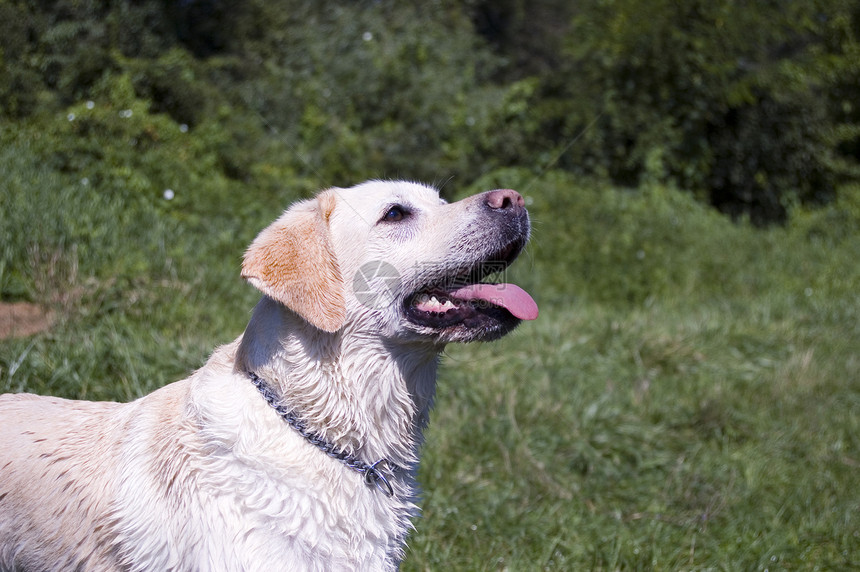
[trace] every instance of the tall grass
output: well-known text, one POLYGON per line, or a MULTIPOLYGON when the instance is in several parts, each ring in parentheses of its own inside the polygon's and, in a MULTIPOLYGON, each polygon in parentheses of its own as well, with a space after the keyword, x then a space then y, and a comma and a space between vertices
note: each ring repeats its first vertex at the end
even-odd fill
POLYGON ((840 570, 860 566, 860 327, 860 281, 855 260, 860 244, 856 230, 856 194, 827 210, 798 214, 790 227, 761 230, 731 223, 679 193, 661 188, 627 191, 581 185, 553 174, 532 181, 523 176, 535 221, 535 242, 513 278, 530 286, 540 298, 542 316, 497 344, 450 348, 421 473, 426 488, 425 517, 413 539, 407 569, 692 570, 840 570))
POLYGON ((625 310, 599 305, 544 307, 541 322, 527 325, 499 344, 452 349, 440 385, 438 403, 427 445, 421 480, 426 488, 425 516, 413 541, 410 569, 645 569, 842 569, 857 564, 860 547, 857 486, 860 391, 856 325, 822 328, 817 308, 786 318, 776 311, 777 302, 764 301, 754 309, 715 303, 688 307, 672 302, 625 310))
MULTIPOLYGON (((845 192, 843 201, 813 213, 797 212, 787 227, 764 230, 732 223, 677 190, 660 187, 620 190, 550 172, 537 177, 520 170, 494 173, 463 192, 502 186, 524 190, 534 219, 534 241, 507 277, 535 293, 542 315, 498 343, 448 348, 420 475, 425 490, 424 515, 411 539, 405 570, 758 570, 839 570, 860 566, 860 330, 859 209, 856 189, 845 192)), ((240 199, 219 205, 165 204, 159 195, 124 194, 118 180, 80 181, 79 171, 46 168, 39 153, 19 140, 0 149, 6 170, 0 207, 0 295, 4 301, 26 299, 53 306, 60 317, 50 331, 29 338, 0 340, 0 391, 33 391, 87 399, 133 399, 198 367, 214 346, 239 334, 258 294, 238 279, 239 256, 254 233, 277 214, 269 207, 274 199, 236 183, 240 199)), ((132 179, 142 158, 117 159, 132 179)))

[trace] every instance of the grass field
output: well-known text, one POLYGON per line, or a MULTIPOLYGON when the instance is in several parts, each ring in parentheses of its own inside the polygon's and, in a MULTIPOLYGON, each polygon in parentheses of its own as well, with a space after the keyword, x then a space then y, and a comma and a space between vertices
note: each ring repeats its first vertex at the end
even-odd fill
MULTIPOLYGON (((497 173, 462 193, 500 186, 519 188, 527 196, 534 221, 534 241, 507 277, 529 289, 541 305, 541 316, 498 343, 448 347, 420 475, 425 490, 424 513, 412 538, 404 570, 841 570, 860 568, 860 235, 860 189, 851 189, 842 201, 815 212, 797 212, 788 227, 763 230, 730 222, 674 189, 618 190, 550 172, 536 179, 517 170, 497 173)), ((198 367, 215 345, 229 341, 241 332, 258 295, 237 277, 240 255, 255 233, 278 214, 274 197, 247 196, 220 204, 170 203, 160 195, 124 195, 109 182, 87 184, 45 169, 23 147, 5 146, 6 175, 0 207, 0 300, 37 302, 53 309, 53 327, 37 335, 0 339, 0 392, 32 391, 86 399, 133 399, 198 367)), ((276 200, 284 207, 299 193, 285 193, 276 200)))
POLYGON ((858 365, 856 328, 825 326, 824 308, 797 312, 773 302, 746 305, 690 306, 656 303, 647 308, 623 311, 594 305, 545 308, 546 319, 493 346, 451 349, 440 387, 439 402, 422 472, 427 494, 425 517, 414 540, 410 569, 592 569, 728 570, 787 569, 843 570, 858 565, 860 538, 858 530, 858 365))

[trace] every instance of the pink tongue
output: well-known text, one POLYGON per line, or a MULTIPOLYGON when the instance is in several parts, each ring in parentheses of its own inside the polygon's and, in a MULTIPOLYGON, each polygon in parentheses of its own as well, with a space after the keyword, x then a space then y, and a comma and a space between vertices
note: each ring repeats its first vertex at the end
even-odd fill
POLYGON ((470 300, 477 299, 486 301, 494 305, 503 307, 516 317, 523 320, 535 320, 538 316, 538 306, 528 293, 516 285, 504 284, 473 284, 459 289, 449 294, 455 298, 463 300, 470 300))

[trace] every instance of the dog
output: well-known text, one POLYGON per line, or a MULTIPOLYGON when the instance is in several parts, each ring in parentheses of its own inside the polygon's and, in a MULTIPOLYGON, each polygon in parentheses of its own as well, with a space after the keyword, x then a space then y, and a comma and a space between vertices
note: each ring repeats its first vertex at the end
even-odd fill
POLYGON ((24 394, 0 396, 0 571, 147 571, 396 570, 404 554, 405 542, 416 514, 418 453, 433 401, 438 358, 447 343, 497 339, 539 312, 530 295, 513 285, 481 282, 515 260, 530 236, 530 221, 522 196, 512 190, 494 190, 448 204, 434 188, 408 182, 372 181, 347 189, 332 188, 292 206, 253 241, 243 259, 241 275, 263 294, 242 336, 215 350, 201 370, 130 403, 86 402, 24 394))

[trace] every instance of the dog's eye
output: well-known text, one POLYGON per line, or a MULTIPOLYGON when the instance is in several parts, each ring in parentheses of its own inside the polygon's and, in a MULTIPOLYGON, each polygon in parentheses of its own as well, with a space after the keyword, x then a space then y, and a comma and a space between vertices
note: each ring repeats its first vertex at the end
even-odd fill
POLYGON ((406 208, 399 205, 395 205, 390 207, 382 218, 380 222, 397 222, 401 221, 406 218, 409 214, 409 212, 406 208))

